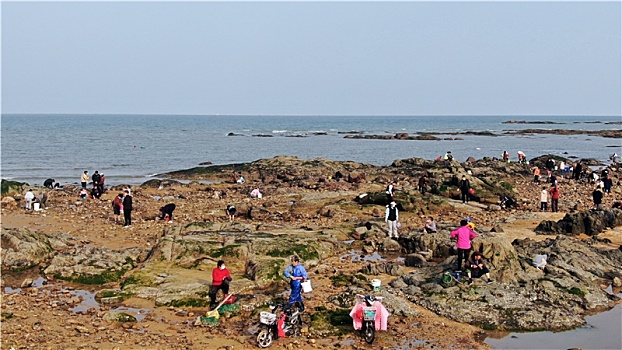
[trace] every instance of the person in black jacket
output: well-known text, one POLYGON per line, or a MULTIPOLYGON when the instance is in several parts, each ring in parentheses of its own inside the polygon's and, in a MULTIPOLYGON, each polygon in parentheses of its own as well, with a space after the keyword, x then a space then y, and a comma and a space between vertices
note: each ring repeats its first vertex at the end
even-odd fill
POLYGON ((601 186, 597 186, 592 193, 594 205, 594 209, 600 210, 601 208, 602 210, 602 203, 603 193, 600 187, 601 186))
POLYGON ((160 208, 160 212, 161 214, 160 219, 163 220, 168 216, 168 217, 170 221, 169 222, 173 220, 173 211, 175 210, 176 206, 174 203, 170 203, 160 208))
POLYGON ((45 188, 53 189, 54 185, 55 179, 49 178, 50 179, 46 179, 43 184, 45 188))
POLYGON ((461 192, 461 196, 463 203, 468 203, 470 194, 469 195, 469 191, 471 188, 469 180, 468 181, 464 175, 463 175, 459 185, 459 188, 461 192))
POLYGON ((93 186, 98 188, 99 189, 100 182, 101 180, 101 176, 98 171, 95 171, 93 175, 92 176, 93 186))
POLYGON ((124 227, 128 227, 131 226, 131 221, 132 201, 132 197, 129 192, 129 190, 125 190, 125 195, 123 199, 123 205, 124 217, 125 221, 124 223, 124 227))

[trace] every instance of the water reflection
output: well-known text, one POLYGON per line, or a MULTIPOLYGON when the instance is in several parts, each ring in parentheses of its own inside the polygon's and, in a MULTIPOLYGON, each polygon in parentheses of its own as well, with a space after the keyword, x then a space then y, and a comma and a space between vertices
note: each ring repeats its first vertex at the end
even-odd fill
POLYGON ((490 337, 485 340, 486 344, 490 345, 495 349, 566 349, 575 348, 600 350, 607 349, 622 349, 622 340, 620 333, 622 326, 622 304, 619 304, 611 310, 586 317, 586 325, 573 330, 562 332, 551 332, 511 333, 500 339, 495 339, 490 337))

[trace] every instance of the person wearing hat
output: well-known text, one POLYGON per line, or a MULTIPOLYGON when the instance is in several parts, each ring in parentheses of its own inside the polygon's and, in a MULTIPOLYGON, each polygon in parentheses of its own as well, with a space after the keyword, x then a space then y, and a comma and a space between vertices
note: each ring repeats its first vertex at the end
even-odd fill
POLYGON ((485 263, 482 257, 482 253, 475 251, 468 260, 467 263, 468 266, 467 273, 469 279, 468 282, 470 285, 472 282, 472 278, 479 278, 485 275, 487 278, 487 282, 488 284, 492 283, 489 272, 490 272, 485 263))
POLYGON ((387 207, 385 213, 385 221, 388 226, 388 235, 392 238, 395 234, 395 238, 399 238, 398 233, 397 223, 399 219, 399 212, 396 206, 396 202, 392 201, 387 207))
POLYGON ((304 267, 300 265, 300 261, 299 256, 295 255, 291 257, 291 264, 286 268, 284 272, 284 276, 290 280, 290 284, 291 290, 290 297, 288 303, 290 306, 297 302, 300 304, 300 311, 304 311, 304 304, 301 295, 302 286, 301 284, 304 280, 308 279, 308 274, 304 267))

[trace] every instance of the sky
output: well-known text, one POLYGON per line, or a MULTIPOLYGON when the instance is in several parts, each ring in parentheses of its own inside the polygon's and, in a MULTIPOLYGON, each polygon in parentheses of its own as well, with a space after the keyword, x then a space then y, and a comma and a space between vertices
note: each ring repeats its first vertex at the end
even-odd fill
POLYGON ((621 1, 589 2, 493 2, 177 2, 1 2, 1 113, 104 114, 307 115, 573 115, 622 116, 621 1))

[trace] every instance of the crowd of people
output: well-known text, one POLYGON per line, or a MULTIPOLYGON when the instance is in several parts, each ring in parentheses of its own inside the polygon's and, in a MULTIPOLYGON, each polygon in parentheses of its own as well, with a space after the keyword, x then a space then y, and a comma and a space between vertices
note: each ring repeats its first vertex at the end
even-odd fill
MULTIPOLYGON (((545 164, 547 186, 542 186, 540 193, 540 211, 559 212, 559 177, 594 186, 592 194, 595 209, 602 209, 603 198, 612 190, 613 182, 607 168, 600 172, 592 170, 580 162, 567 166, 563 161, 557 162, 553 159, 548 159, 545 164)), ((474 278, 486 277, 486 283, 493 283, 490 274, 490 269, 480 251, 473 251, 472 241, 477 237, 473 222, 466 219, 460 221, 460 226, 449 233, 456 242, 456 255, 455 270, 466 272, 470 284, 474 278)), ((308 279, 308 273, 301 264, 298 256, 293 256, 290 264, 283 273, 290 283, 291 291, 288 304, 299 303, 304 308, 301 283, 308 279)), ((392 180, 387 183, 385 191, 387 201, 384 218, 390 238, 399 239, 400 219, 400 205, 395 201, 396 181, 392 180)), ((209 293, 211 308, 215 307, 218 294, 221 290, 225 299, 227 295, 232 277, 223 260, 219 260, 212 274, 212 283, 209 293)), ((88 171, 84 171, 80 178, 81 188, 79 196, 83 201, 90 198, 100 199, 105 190, 105 175, 96 171, 89 177, 88 171), (93 183, 90 192, 86 189, 89 182, 93 183)), ((132 226, 133 199, 129 187, 114 197, 112 204, 115 223, 119 222, 123 213, 123 227, 132 226)), ((467 175, 462 175, 456 186, 463 204, 468 204, 474 193, 467 175)), ((34 203, 39 203, 41 209, 46 207, 47 195, 43 193, 37 195, 29 188, 24 197, 27 210, 34 210, 34 203)), ((170 223, 173 219, 173 212, 177 208, 173 202, 160 207, 159 219, 170 223)), ((438 233, 437 223, 433 216, 428 216, 420 232, 427 234, 438 233)), ((427 174, 422 174, 418 181, 416 190, 425 195, 428 182, 427 174)), ((543 181, 541 168, 535 165, 532 169, 533 183, 539 186, 543 181)), ((234 204, 228 204, 225 209, 228 220, 234 222, 237 210, 234 204)), ((233 174, 233 182, 237 185, 245 185, 246 179, 238 172, 233 174)), ((247 193, 249 197, 260 199, 264 196, 257 186, 247 193)), ((50 189, 59 188, 60 184, 51 178, 44 181, 44 187, 50 189)), ((509 207, 516 202, 512 198, 505 196, 499 200, 503 207, 509 207)), ((449 150, 442 159, 447 164, 454 160, 449 150)), ((518 151, 519 163, 527 164, 525 153, 518 151)), ((503 151, 502 161, 510 161, 509 153, 503 151)))

